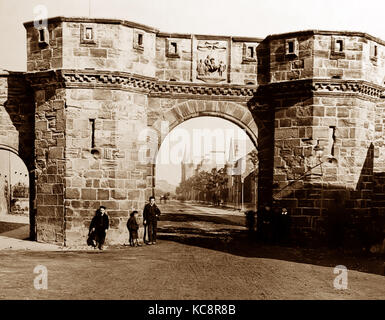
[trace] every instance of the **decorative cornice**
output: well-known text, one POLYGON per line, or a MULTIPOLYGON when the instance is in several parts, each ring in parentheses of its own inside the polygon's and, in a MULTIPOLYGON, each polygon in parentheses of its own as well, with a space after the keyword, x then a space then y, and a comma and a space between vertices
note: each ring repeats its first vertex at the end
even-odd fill
POLYGON ((197 95, 220 96, 249 97, 250 98, 256 94, 258 87, 256 86, 246 86, 225 84, 219 85, 198 84, 184 83, 177 82, 173 83, 168 81, 157 81, 151 91, 151 96, 156 96, 164 94, 174 94, 197 95))
POLYGON ((62 70, 62 76, 65 82, 65 86, 69 88, 72 87, 86 87, 90 88, 105 87, 107 86, 111 88, 120 89, 126 89, 128 88, 142 90, 149 92, 153 88, 156 78, 146 77, 134 74, 127 73, 121 72, 111 72, 89 71, 83 71, 81 72, 69 70, 62 70))
POLYGON ((234 97, 246 97, 251 98, 257 93, 257 86, 248 86, 225 84, 219 85, 164 81, 159 81, 155 78, 145 77, 139 75, 121 72, 79 71, 71 70, 61 70, 62 76, 65 82, 65 87, 86 87, 91 88, 106 87, 118 89, 123 89, 138 90, 146 92, 151 96, 156 96, 171 95, 175 96, 188 95, 199 95, 223 97, 223 96, 234 97))
POLYGON ((378 100, 385 90, 385 87, 374 84, 364 80, 325 79, 303 79, 305 80, 300 80, 280 82, 272 83, 265 85, 259 87, 258 96, 282 97, 293 96, 300 94, 327 95, 358 95, 362 97, 378 100))
POLYGON ((328 81, 319 82, 313 81, 312 89, 318 93, 330 92, 351 93, 356 93, 360 95, 367 96, 377 99, 381 98, 382 93, 385 89, 385 88, 363 80, 359 80, 355 81, 351 80, 346 81, 342 80, 340 82, 328 81))
POLYGON ((32 87, 55 85, 59 87, 74 88, 103 88, 140 91, 148 94, 152 97, 159 97, 170 96, 178 98, 182 96, 206 96, 222 98, 224 97, 241 98, 251 98, 255 97, 268 98, 282 98, 301 95, 357 95, 364 98, 379 100, 383 95, 385 88, 381 86, 362 80, 324 79, 309 79, 279 82, 259 86, 224 84, 206 84, 166 81, 160 81, 152 77, 147 77, 131 73, 87 70, 58 70, 56 71, 50 71, 31 73, 27 73, 26 77, 32 87))

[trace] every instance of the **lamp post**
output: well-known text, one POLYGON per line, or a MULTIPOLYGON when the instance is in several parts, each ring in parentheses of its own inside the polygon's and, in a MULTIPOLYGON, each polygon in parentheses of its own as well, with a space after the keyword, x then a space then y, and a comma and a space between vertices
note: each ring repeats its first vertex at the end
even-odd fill
POLYGON ((257 196, 258 196, 257 189, 257 183, 256 168, 256 164, 254 164, 254 171, 253 175, 254 181, 254 210, 256 213, 257 209, 257 199, 258 201, 257 196))
POLYGON ((9 185, 8 189, 9 197, 9 212, 7 213, 11 214, 12 206, 11 208, 12 200, 12 189, 11 172, 11 161, 10 156, 11 158, 11 152, 8 152, 8 172, 9 174, 8 179, 9 185))
POLYGON ((241 211, 244 211, 244 179, 241 175, 241 211))

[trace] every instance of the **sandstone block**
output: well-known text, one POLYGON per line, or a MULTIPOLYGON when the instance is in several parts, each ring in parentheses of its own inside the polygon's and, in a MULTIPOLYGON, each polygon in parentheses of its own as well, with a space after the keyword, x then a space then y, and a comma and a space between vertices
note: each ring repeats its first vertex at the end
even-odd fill
POLYGON ((97 192, 97 199, 100 200, 108 200, 109 198, 109 190, 103 189, 98 189, 97 192))
POLYGON ((82 188, 81 191, 81 199, 86 200, 96 200, 96 189, 86 188, 82 188))
POLYGON ((88 49, 90 50, 90 56, 93 57, 103 58, 107 58, 107 50, 105 49, 93 48, 88 49))
POLYGON ((127 191, 124 189, 115 189, 111 191, 111 194, 112 198, 119 200, 122 200, 127 199, 127 191))

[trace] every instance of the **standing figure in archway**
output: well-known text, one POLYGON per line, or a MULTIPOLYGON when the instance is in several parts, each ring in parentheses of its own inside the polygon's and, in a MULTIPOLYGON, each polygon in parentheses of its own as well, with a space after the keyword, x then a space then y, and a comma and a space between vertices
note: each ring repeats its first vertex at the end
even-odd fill
POLYGON ((149 199, 149 203, 146 204, 143 211, 143 223, 145 227, 147 230, 148 235, 148 239, 149 241, 145 243, 147 244, 156 244, 157 222, 161 213, 160 210, 155 203, 155 198, 156 197, 152 196, 149 199))

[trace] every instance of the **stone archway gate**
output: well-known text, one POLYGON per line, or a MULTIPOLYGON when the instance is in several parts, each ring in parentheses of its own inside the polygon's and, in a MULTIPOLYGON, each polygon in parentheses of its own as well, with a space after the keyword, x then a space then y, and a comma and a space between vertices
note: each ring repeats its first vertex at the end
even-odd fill
POLYGON ((351 230, 375 216, 385 215, 383 202, 378 200, 385 195, 383 176, 385 159, 383 100, 385 65, 385 42, 364 33, 352 32, 308 31, 269 36, 264 39, 253 38, 166 34, 147 26, 120 20, 57 17, 49 19, 46 28, 37 31, 32 22, 25 23, 27 34, 27 73, 2 73, 0 90, 0 143, 10 144, 19 151, 30 172, 32 191, 31 233, 37 241, 53 242, 68 245, 84 243, 90 221, 98 205, 106 205, 110 214, 111 222, 110 241, 122 243, 126 239, 125 226, 129 210, 141 208, 151 192, 153 180, 152 166, 141 162, 139 156, 142 145, 137 138, 141 131, 150 127, 157 129, 161 119, 168 120, 174 126, 190 117, 202 115, 219 115, 245 128, 259 149, 259 200, 269 202, 275 200, 275 206, 287 206, 293 217, 293 232, 300 240, 326 236, 321 227, 337 198, 348 211, 351 230))

